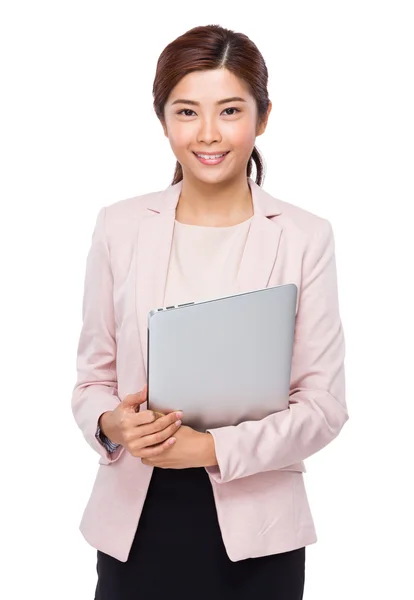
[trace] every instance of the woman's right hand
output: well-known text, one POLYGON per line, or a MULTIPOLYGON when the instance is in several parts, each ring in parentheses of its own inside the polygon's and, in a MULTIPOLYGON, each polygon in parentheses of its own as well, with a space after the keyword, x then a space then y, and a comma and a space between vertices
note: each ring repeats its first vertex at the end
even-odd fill
POLYGON ((140 411, 139 406, 147 401, 147 385, 140 392, 127 395, 113 411, 108 411, 102 414, 99 420, 101 432, 113 442, 120 444, 135 457, 150 458, 162 453, 175 442, 174 434, 181 425, 182 411, 174 412, 165 415, 149 410, 140 411))

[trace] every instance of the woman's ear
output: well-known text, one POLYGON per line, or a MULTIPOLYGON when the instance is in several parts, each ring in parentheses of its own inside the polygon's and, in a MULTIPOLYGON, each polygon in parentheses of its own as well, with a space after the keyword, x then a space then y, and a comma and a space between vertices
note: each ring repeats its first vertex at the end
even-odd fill
POLYGON ((267 112, 265 116, 261 121, 259 124, 256 136, 258 136, 264 133, 266 128, 269 116, 272 109, 272 104, 270 100, 267 111, 267 112))

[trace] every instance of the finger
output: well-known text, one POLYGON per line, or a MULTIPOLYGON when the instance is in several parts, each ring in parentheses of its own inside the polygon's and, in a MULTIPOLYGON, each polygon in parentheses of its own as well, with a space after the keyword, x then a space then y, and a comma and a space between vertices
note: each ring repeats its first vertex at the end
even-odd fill
POLYGON ((128 394, 122 401, 125 406, 135 406, 143 403, 147 400, 146 399, 145 395, 141 392, 134 393, 132 394, 128 394))
MULTIPOLYGON (((149 436, 157 433, 167 429, 167 428, 175 425, 177 429, 181 424, 181 419, 183 415, 182 411, 178 411, 156 419, 156 418, 145 420, 143 419, 139 424, 141 425, 139 433, 140 436, 149 436)), ((142 412, 143 418, 147 411, 142 412)))
MULTIPOLYGON (((134 427, 143 427, 153 423, 158 419, 154 411, 148 410, 144 410, 131 417, 131 422, 134 427)), ((139 435, 144 435, 145 433, 139 432, 139 435)))
POLYGON ((128 394, 124 399, 122 402, 126 407, 135 407, 140 405, 146 402, 147 398, 147 386, 145 386, 142 390, 136 393, 128 394))
POLYGON ((160 444, 175 434, 180 425, 176 425, 176 422, 168 427, 159 432, 153 434, 140 437, 139 446, 140 444, 141 449, 146 447, 160 444))
POLYGON ((148 459, 158 456, 169 449, 175 444, 176 440, 173 436, 166 440, 166 441, 155 446, 145 448, 141 450, 139 454, 141 458, 148 459))

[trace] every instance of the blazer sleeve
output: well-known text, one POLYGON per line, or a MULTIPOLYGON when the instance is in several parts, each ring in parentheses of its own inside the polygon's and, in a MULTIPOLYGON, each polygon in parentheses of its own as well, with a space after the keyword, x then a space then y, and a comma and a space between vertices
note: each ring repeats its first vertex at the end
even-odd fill
POLYGON ((120 446, 111 453, 101 442, 96 435, 100 415, 107 411, 114 410, 120 401, 117 392, 116 351, 116 334, 113 301, 113 278, 110 261, 109 250, 105 230, 105 220, 106 210, 104 206, 98 213, 92 237, 92 242, 87 256, 82 309, 82 326, 79 339, 76 364, 77 378, 72 394, 71 406, 75 420, 90 446, 109 462, 113 462, 119 458, 124 450, 124 446, 120 446))
POLYGON ((216 482, 226 482, 261 472, 280 469, 303 460, 325 447, 336 437, 349 417, 345 397, 345 340, 339 311, 334 237, 331 224, 327 219, 321 219, 314 231, 304 253, 302 267, 302 278, 298 309, 296 317, 289 400, 289 408, 270 415, 262 420, 244 422, 238 425, 207 430, 214 438, 218 466, 205 468, 216 482))
POLYGON ((120 445, 120 444, 112 442, 107 436, 105 436, 101 430, 99 424, 96 432, 95 435, 99 442, 104 445, 107 450, 111 453, 115 451, 120 445))

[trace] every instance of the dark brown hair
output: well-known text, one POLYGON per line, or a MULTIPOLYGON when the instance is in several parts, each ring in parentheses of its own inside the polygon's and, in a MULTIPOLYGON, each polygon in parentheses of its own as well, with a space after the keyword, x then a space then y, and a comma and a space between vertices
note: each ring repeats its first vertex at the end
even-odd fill
MULTIPOLYGON (((164 122, 164 106, 173 88, 184 76, 194 71, 209 70, 221 68, 225 68, 244 81, 248 86, 251 95, 256 99, 259 124, 266 114, 269 104, 269 100, 267 88, 268 78, 268 71, 262 55, 254 43, 244 34, 227 29, 217 25, 208 25, 193 28, 177 38, 165 47, 158 59, 153 87, 154 109, 159 120, 164 122)), ((256 166, 256 184, 262 185, 264 178, 264 162, 258 150, 255 146, 247 164, 247 177, 251 175, 253 161, 256 166)), ((177 161, 172 185, 182 180, 183 176, 181 164, 177 161)))

